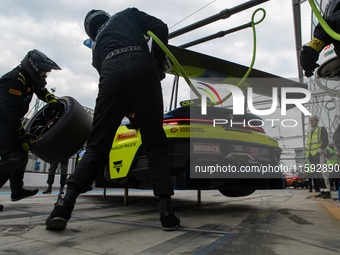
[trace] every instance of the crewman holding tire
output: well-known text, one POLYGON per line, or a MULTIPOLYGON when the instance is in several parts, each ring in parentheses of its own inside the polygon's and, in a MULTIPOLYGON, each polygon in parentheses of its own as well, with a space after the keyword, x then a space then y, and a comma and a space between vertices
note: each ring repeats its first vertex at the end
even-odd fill
POLYGON ((175 216, 171 198, 173 194, 173 189, 168 159, 168 148, 166 136, 163 127, 163 101, 160 80, 165 77, 164 68, 165 53, 156 45, 153 49, 153 56, 149 51, 145 36, 148 31, 152 31, 167 46, 168 38, 168 27, 160 20, 134 8, 129 8, 112 16, 102 10, 92 10, 86 15, 84 23, 85 31, 94 42, 93 51, 93 65, 100 75, 99 90, 95 108, 92 130, 87 140, 87 147, 86 152, 73 173, 67 180, 67 189, 64 199, 59 199, 54 209, 46 221, 47 228, 52 230, 65 228, 73 210, 78 195, 89 190, 97 175, 98 170, 103 168, 107 163, 109 154, 115 134, 124 116, 134 113, 136 121, 140 129, 144 151, 148 159, 148 166, 155 196, 159 197, 160 219, 164 230, 176 230, 179 226, 180 220, 175 216))
MULTIPOLYGON (((24 116, 29 111, 29 105, 32 99, 33 93, 40 99, 48 103, 50 110, 54 110, 57 105, 57 101, 54 96, 45 88, 46 84, 46 78, 48 74, 52 69, 57 70, 61 70, 61 68, 44 54, 37 50, 30 50, 22 61, 21 64, 0 78, 0 189, 10 179, 11 197, 11 201, 17 201, 21 199, 35 195, 39 189, 32 190, 23 188, 23 181, 26 165, 28 161, 28 153, 30 150, 30 139, 34 136, 26 131, 22 123, 24 116)), ((0 204, 0 211, 4 209, 0 204)))
MULTIPOLYGON (((316 62, 318 61, 319 55, 322 49, 326 46, 330 44, 334 44, 334 51, 340 59, 340 42, 331 37, 322 27, 319 23, 315 28, 313 35, 313 39, 305 46, 304 45, 300 57, 300 61, 301 65, 305 72, 305 76, 309 77, 313 76, 315 69, 319 66, 316 62)), ((331 29, 340 34, 340 0, 330 0, 325 10, 323 18, 331 29)))

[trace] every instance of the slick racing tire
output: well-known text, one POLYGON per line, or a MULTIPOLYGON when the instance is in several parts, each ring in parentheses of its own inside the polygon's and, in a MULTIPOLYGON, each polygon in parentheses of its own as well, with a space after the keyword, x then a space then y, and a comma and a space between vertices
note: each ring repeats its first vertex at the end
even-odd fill
POLYGON ((72 97, 65 96, 57 99, 58 105, 54 111, 50 110, 47 105, 42 108, 29 120, 25 126, 26 131, 36 136, 36 138, 30 141, 31 152, 44 161, 50 163, 57 163, 72 156, 83 146, 91 129, 92 122, 92 118, 88 112, 72 97))

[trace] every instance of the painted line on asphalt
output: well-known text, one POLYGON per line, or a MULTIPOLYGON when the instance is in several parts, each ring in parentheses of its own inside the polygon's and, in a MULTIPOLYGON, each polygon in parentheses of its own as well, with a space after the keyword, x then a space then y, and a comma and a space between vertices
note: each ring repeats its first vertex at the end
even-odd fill
POLYGON ((288 198, 281 202, 276 204, 268 209, 262 213, 256 216, 259 218, 265 217, 268 213, 269 213, 275 208, 291 199, 294 195, 293 195, 289 197, 288 198))
MULTIPOLYGON (((222 235, 221 238, 220 238, 196 252, 192 254, 195 255, 203 255, 208 254, 212 252, 227 242, 233 237, 236 235, 222 231, 198 229, 181 227, 176 231, 179 232, 194 232, 208 234, 218 235, 222 235)), ((81 219, 87 221, 101 222, 106 223, 133 226, 151 228, 157 229, 161 229, 161 227, 153 226, 149 225, 132 223, 124 222, 112 221, 96 219, 78 217, 74 217, 72 218, 81 219)))
POLYGON ((120 216, 136 217, 147 218, 157 218, 158 220, 159 216, 154 216, 142 215, 138 214, 122 213, 111 213, 111 215, 120 216))
POLYGON ((209 254, 214 251, 221 246, 229 241, 234 235, 234 234, 227 234, 218 239, 214 242, 197 252, 193 253, 193 255, 204 255, 209 254))
MULTIPOLYGON (((176 231, 179 232, 192 232, 203 233, 208 234, 221 235, 221 237, 215 241, 193 254, 196 255, 203 255, 212 252, 227 242, 233 237, 236 235, 227 232, 215 230, 212 230, 198 229, 181 227, 176 231)), ((106 223, 122 225, 137 227, 143 227, 157 229, 161 229, 161 227, 149 225, 134 223, 127 222, 113 221, 98 219, 79 217, 75 216, 71 218, 73 219, 77 219, 85 221, 90 221, 95 222, 106 223)), ((13 210, 34 213, 46 215, 49 215, 49 213, 40 212, 28 210, 20 209, 11 209, 13 210)), ((133 216, 131 215, 126 215, 129 216, 133 216)))
MULTIPOLYGON (((152 192, 152 190, 129 190, 129 193, 133 193, 148 192, 152 192)), ((107 190, 106 193, 124 193, 124 190, 107 190)), ((91 194, 98 193, 103 193, 103 191, 99 191, 95 190, 97 191, 86 191, 88 192, 81 194, 84 195, 85 195, 89 193, 91 194)), ((0 192, 0 195, 5 194, 11 194, 10 190, 5 192, 0 192)), ((50 193, 49 194, 59 194, 59 191, 54 191, 50 193)), ((42 191, 40 191, 36 194, 42 194, 42 191)), ((48 194, 44 194, 44 195, 48 195, 48 194)))
MULTIPOLYGON (((157 226, 148 225, 135 223, 116 221, 114 221, 99 219, 91 218, 87 218, 75 216, 72 216, 71 219, 77 219, 85 221, 89 221, 107 223, 123 225, 134 226, 144 227, 151 228, 161 229, 161 227, 157 226)), ((182 231, 187 232, 191 231, 203 233, 207 233, 223 235, 230 235, 234 236, 235 235, 224 231, 213 230, 199 229, 191 228, 181 227, 176 231, 182 231)), ((21 209, 11 209, 9 210, 27 212, 32 213, 45 215, 49 215, 51 213, 47 212, 41 212, 29 210, 21 209)), ((125 215, 130 217, 133 215, 129 215, 127 214, 125 215)), ((134 216, 138 218, 138 215, 134 216)))
POLYGON ((334 214, 332 215, 339 220, 340 220, 340 207, 336 205, 331 202, 327 201, 319 201, 332 213, 330 214, 334 214))
POLYGON ((279 209, 278 212, 280 213, 297 224, 302 225, 314 225, 314 224, 290 212, 289 209, 279 209))
MULTIPOLYGON (((208 254, 212 252, 224 244, 228 242, 231 238, 235 236, 235 234, 232 234, 227 232, 215 230, 210 230, 190 228, 181 227, 176 231, 179 232, 193 232, 207 234, 220 235, 221 237, 210 244, 206 246, 200 250, 192 254, 195 255, 203 255, 208 254)), ((119 225, 123 225, 135 227, 143 227, 157 229, 161 229, 161 227, 157 226, 148 225, 135 223, 115 221, 104 220, 100 219, 87 218, 74 216, 72 219, 76 219, 86 221, 98 222, 103 223, 115 224, 119 225)), ((10 209, 14 211, 19 211, 33 213, 43 215, 49 215, 49 213, 35 211, 22 209, 10 209)), ((129 215, 127 214, 123 216, 135 216, 133 215, 129 215)))

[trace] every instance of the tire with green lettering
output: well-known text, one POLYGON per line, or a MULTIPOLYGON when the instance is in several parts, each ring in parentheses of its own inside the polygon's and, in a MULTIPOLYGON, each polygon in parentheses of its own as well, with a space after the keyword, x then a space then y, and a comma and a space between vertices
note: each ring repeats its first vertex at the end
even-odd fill
POLYGON ((30 141, 31 152, 44 161, 50 163, 56 163, 72 156, 83 146, 91 129, 92 122, 92 118, 88 112, 72 97, 65 96, 57 99, 58 103, 57 108, 53 111, 50 110, 47 105, 42 108, 29 120, 25 126, 26 131, 36 136, 36 138, 30 141))

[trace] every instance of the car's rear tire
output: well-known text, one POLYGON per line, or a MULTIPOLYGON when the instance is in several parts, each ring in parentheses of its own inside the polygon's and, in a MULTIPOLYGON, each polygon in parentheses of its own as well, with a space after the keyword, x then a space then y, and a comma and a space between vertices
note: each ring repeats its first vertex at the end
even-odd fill
POLYGON ((65 97, 58 98, 58 106, 52 114, 47 105, 40 109, 28 122, 25 126, 26 131, 37 136, 35 140, 31 140, 31 152, 33 153, 41 159, 49 163, 56 163, 72 156, 83 146, 91 129, 92 122, 92 118, 88 112, 72 97, 65 96, 65 97), (53 121, 51 121, 47 118, 48 114, 53 115, 53 121))
POLYGON ((247 196, 255 192, 255 189, 243 189, 241 190, 219 190, 220 193, 226 196, 231 197, 236 197, 247 196))

